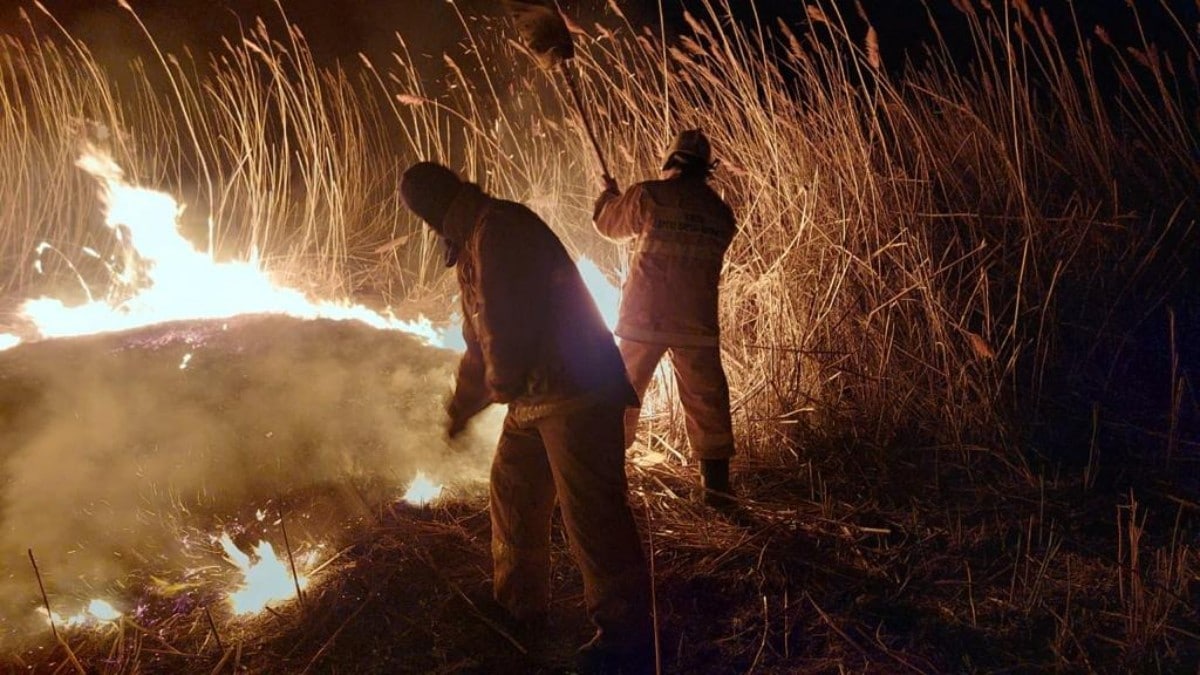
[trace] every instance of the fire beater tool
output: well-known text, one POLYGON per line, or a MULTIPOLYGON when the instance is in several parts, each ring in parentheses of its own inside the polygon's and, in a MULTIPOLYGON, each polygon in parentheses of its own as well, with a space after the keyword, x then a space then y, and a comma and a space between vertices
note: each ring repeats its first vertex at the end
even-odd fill
POLYGON ((560 72, 568 87, 571 96, 600 164, 605 180, 611 182, 611 175, 587 114, 584 108, 578 85, 568 63, 574 56, 574 47, 571 34, 564 17, 555 0, 502 0, 513 20, 524 44, 535 57, 540 65, 547 70, 556 69, 560 72))

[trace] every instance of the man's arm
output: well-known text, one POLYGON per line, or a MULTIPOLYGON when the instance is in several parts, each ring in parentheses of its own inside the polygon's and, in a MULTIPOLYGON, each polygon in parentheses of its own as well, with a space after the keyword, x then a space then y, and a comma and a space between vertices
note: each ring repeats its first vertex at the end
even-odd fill
POLYGON ((459 363, 454 393, 447 407, 449 422, 448 433, 452 438, 464 429, 468 421, 491 403, 485 384, 485 368, 480 344, 472 323, 472 317, 466 316, 464 307, 463 335, 467 348, 459 363))
POLYGON ((639 234, 641 229, 641 214, 643 200, 647 199, 644 188, 639 184, 633 186, 623 194, 617 191, 614 183, 610 183, 597 199, 593 214, 593 220, 597 232, 608 240, 619 243, 639 234))

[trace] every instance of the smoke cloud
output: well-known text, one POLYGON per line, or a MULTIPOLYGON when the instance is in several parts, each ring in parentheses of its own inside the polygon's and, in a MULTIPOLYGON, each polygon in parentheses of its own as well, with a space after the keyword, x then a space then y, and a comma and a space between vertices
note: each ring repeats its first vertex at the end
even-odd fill
POLYGON ((55 612, 74 612, 90 597, 102 596, 117 603, 139 602, 137 580, 150 575, 182 579, 188 567, 217 564, 221 557, 213 540, 221 528, 271 504, 319 505, 329 518, 319 523, 296 507, 287 526, 294 539, 335 535, 351 516, 399 496, 418 470, 458 491, 482 488, 503 410, 488 410, 460 442, 448 443, 444 435, 444 406, 459 355, 400 332, 375 330, 357 322, 307 321, 278 316, 249 316, 223 321, 177 322, 124 333, 27 344, 0 353, 0 643, 47 625, 36 613, 42 602, 26 550, 34 550, 55 612))

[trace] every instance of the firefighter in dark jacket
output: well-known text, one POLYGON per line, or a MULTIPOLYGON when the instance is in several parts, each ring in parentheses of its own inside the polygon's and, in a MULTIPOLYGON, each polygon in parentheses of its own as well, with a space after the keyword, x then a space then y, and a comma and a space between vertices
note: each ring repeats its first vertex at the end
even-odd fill
MULTIPOLYGON (((684 412, 691 451, 699 458, 706 502, 716 505, 729 505, 729 461, 734 453, 729 391, 719 352, 718 287, 724 256, 737 229, 731 209, 706 182, 714 167, 709 141, 700 130, 681 131, 665 155, 662 179, 636 183, 622 195, 611 178, 596 203, 594 219, 598 233, 611 240, 633 244, 629 275, 624 284, 616 333, 629 376, 640 401, 663 354, 670 355, 684 412)), ((640 409, 632 408, 626 418, 626 446, 633 445, 640 409)))
POLYGON ((556 497, 572 554, 582 573, 586 605, 597 635, 579 651, 583 664, 652 664, 653 650, 648 569, 628 500, 623 441, 623 411, 637 402, 618 349, 576 267, 558 238, 538 216, 521 204, 493 198, 440 164, 421 162, 406 170, 400 188, 405 204, 444 239, 448 266, 455 265, 461 294, 466 352, 460 363, 454 393, 448 407, 448 434, 456 436, 473 416, 492 403, 509 405, 491 470, 490 493, 494 598, 521 624, 534 625, 544 620, 549 603, 551 521, 556 497))

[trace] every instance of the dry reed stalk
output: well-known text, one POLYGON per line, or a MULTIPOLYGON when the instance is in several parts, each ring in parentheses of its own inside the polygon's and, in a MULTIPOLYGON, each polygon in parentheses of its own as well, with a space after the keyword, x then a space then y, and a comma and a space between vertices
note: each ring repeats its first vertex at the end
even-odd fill
POLYGON ((223 652, 222 657, 210 672, 210 675, 216 675, 221 672, 229 661, 233 656, 236 650, 236 647, 231 647, 223 652))
POLYGON ((662 658, 661 629, 657 593, 655 551, 652 516, 649 501, 643 494, 643 503, 645 518, 645 529, 647 537, 647 560, 649 569, 650 589, 650 600, 654 647, 655 671, 657 675, 662 675, 662 658))
POLYGON ((284 539, 285 547, 287 553, 291 575, 299 604, 302 613, 307 609, 303 592, 302 592, 296 567, 293 552, 287 532, 282 500, 283 499, 279 498, 277 500, 280 523, 280 528, 284 539))
POLYGON ((52 610, 51 610, 47 595, 40 571, 33 553, 32 549, 27 549, 28 556, 34 571, 36 580, 37 581, 43 604, 53 635, 56 640, 61 640, 56 627, 52 610))
POLYGON ((210 611, 207 605, 204 608, 204 613, 210 630, 217 646, 218 651, 224 652, 224 649, 219 632, 213 619, 210 611))
POLYGON ((333 631, 316 652, 309 660, 302 673, 308 673, 321 659, 330 648, 336 639, 377 596, 375 593, 369 593, 362 603, 333 631))
POLYGON ((79 661, 74 651, 68 642, 60 636, 56 635, 56 639, 61 646, 66 654, 70 665, 73 666, 78 675, 87 675, 87 671, 79 661))

